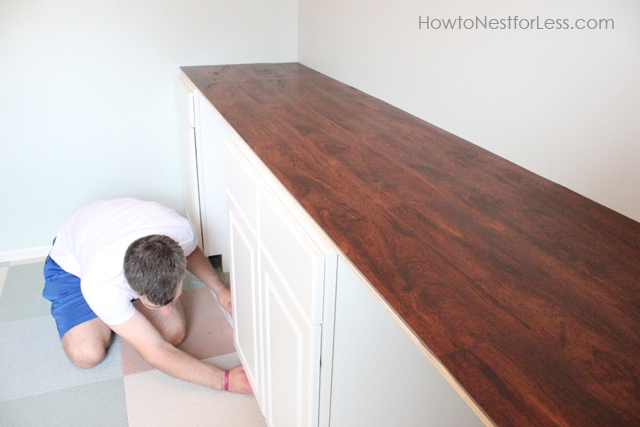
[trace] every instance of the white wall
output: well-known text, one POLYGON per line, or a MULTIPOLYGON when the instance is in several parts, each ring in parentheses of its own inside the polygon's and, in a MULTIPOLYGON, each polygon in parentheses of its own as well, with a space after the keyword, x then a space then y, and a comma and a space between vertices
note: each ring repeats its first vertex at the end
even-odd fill
POLYGON ((299 62, 371 94, 636 220, 640 220, 640 2, 636 0, 576 0, 558 1, 486 0, 455 0, 451 1, 417 0, 374 1, 370 0, 299 0, 299 62), (615 30, 435 30, 419 29, 419 16, 434 18, 510 17, 550 19, 613 18, 615 30))
POLYGON ((182 211, 183 207, 173 81, 181 65, 296 61, 297 0, 92 0, 0 0, 0 256, 22 249, 48 245, 65 217, 89 201, 111 197, 130 196, 157 200, 182 211))

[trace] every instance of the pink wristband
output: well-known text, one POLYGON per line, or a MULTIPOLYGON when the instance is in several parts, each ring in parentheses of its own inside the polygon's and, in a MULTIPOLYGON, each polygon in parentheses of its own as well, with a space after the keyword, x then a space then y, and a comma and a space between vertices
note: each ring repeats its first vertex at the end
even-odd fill
POLYGON ((225 370, 224 377, 224 390, 227 391, 228 391, 229 383, 229 370, 225 370))

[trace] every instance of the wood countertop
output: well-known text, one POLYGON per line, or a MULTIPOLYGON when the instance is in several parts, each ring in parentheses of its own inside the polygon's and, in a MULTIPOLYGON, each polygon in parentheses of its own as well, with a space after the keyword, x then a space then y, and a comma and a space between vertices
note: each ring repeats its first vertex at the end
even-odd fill
POLYGON ((221 66, 182 67, 186 74, 391 306, 498 426, 640 426, 640 224, 388 104, 301 65, 292 63, 221 66))

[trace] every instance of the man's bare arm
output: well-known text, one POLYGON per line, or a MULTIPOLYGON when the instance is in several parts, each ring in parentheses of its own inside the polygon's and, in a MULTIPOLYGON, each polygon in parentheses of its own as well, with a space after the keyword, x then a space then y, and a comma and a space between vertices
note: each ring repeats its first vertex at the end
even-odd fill
POLYGON ((187 258, 187 269, 212 290, 214 291, 220 305, 232 314, 231 295, 229 290, 225 285, 218 277, 215 271, 200 248, 197 247, 187 258))
MULTIPOLYGON (((224 389, 224 371, 210 364, 201 361, 195 358, 166 342, 155 328, 140 312, 136 311, 133 317, 124 323, 117 325, 110 325, 111 329, 135 348, 142 357, 154 367, 174 377, 193 383, 220 390, 224 389)), ((252 391, 243 368, 239 366, 230 371, 229 386, 229 391, 251 395, 252 391)))

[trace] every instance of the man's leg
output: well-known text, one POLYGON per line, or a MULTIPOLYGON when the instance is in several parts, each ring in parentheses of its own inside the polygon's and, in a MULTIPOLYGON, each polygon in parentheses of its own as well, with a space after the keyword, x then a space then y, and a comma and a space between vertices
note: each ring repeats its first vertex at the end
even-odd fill
POLYGON ((51 258, 47 257, 44 268, 45 285, 43 292, 43 296, 52 303, 51 308, 51 313, 55 320, 65 353, 76 366, 83 368, 91 368, 100 363, 105 357, 112 338, 112 331, 105 323, 100 320, 87 304, 80 289, 80 279, 64 270, 51 258))
POLYGON ((160 333, 165 340, 175 346, 179 345, 186 338, 187 325, 183 307, 180 300, 178 300, 169 306, 157 308, 150 308, 144 305, 139 299, 134 302, 135 308, 143 314, 154 326, 160 333))
POLYGON ((61 341, 65 352, 74 365, 86 369, 94 367, 103 361, 106 356, 108 348, 112 340, 112 331, 103 321, 98 318, 94 318, 78 325, 72 328, 64 334, 61 341))

